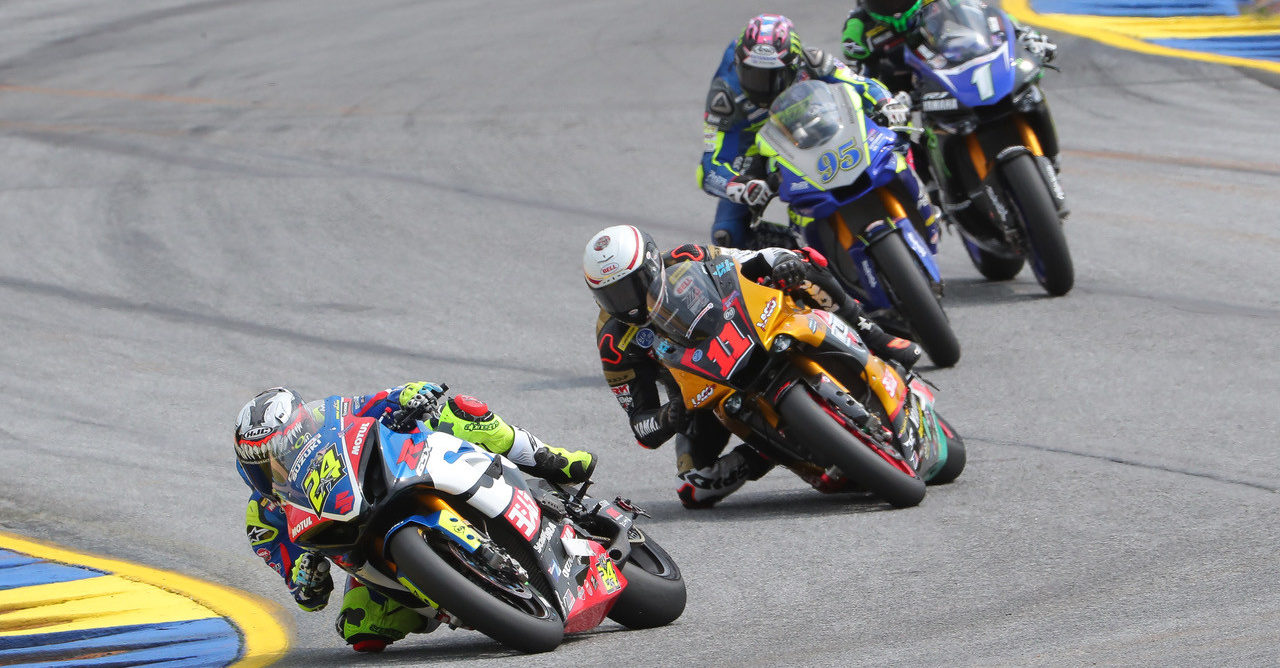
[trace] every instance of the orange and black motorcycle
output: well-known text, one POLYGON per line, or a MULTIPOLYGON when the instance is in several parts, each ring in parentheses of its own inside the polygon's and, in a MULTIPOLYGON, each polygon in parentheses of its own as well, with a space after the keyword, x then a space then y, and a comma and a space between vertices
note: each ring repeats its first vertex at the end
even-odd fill
POLYGON ((713 263, 686 261, 671 265, 650 289, 651 325, 659 336, 653 348, 679 388, 688 410, 711 410, 728 429, 774 461, 809 479, 819 476, 874 493, 897 508, 917 505, 924 498, 926 485, 953 481, 965 467, 965 449, 957 433, 934 411, 934 394, 918 375, 905 374, 870 353, 853 328, 832 313, 810 308, 782 291, 744 275, 740 260, 731 255, 713 263))

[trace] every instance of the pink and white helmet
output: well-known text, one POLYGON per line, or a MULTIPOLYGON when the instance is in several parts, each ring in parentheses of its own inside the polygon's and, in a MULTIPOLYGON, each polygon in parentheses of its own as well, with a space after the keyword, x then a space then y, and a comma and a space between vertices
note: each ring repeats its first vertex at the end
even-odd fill
POLYGON ((583 265, 585 280, 597 302, 607 314, 629 323, 641 324, 649 320, 646 300, 650 285, 663 274, 663 267, 657 246, 651 235, 631 225, 620 225, 607 228, 595 234, 585 247, 583 265))

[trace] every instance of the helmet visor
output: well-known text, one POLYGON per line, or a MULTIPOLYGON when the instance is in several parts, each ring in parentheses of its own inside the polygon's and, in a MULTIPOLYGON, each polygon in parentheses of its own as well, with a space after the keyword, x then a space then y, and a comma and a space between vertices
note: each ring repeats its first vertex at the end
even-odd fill
POLYGON ((739 65, 737 69, 740 85, 745 95, 757 106, 766 107, 773 101, 775 97, 788 87, 795 78, 795 70, 789 67, 767 68, 760 68, 747 65, 739 65))
POLYGON ((636 324, 643 323, 648 317, 646 300, 649 285, 662 273, 662 265, 653 261, 646 261, 635 271, 619 280, 599 288, 593 288, 592 292, 597 302, 605 312, 624 321, 636 324))

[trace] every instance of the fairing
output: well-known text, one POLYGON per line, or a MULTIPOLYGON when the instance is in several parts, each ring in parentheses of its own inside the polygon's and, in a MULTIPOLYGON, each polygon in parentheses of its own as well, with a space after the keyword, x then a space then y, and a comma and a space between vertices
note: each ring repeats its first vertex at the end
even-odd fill
POLYGON ((905 54, 906 63, 921 80, 922 104, 924 111, 954 111, 962 107, 977 107, 997 104, 1013 92, 1019 81, 1013 42, 1014 28, 1006 15, 975 0, 957 0, 932 3, 925 8, 921 34, 925 41, 914 49, 908 49, 905 54))

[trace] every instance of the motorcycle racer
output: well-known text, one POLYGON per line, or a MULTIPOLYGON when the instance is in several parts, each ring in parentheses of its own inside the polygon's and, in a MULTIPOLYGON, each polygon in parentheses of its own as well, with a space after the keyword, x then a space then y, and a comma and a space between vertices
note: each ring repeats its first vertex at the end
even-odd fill
MULTIPOLYGON (((708 508, 749 481, 757 479, 772 469, 773 463, 745 443, 722 455, 731 435, 710 411, 687 412, 679 389, 652 349, 657 335, 647 325, 649 318, 647 297, 650 284, 662 276, 666 266, 685 260, 714 264, 727 257, 737 260, 750 279, 769 281, 803 300, 833 313, 855 326, 874 354, 909 368, 921 357, 919 345, 889 335, 864 316, 858 302, 844 293, 820 254, 808 248, 797 251, 773 248, 756 251, 688 244, 660 253, 651 235, 632 226, 622 225, 602 229, 586 245, 583 263, 585 279, 601 310, 595 331, 605 380, 628 418, 638 445, 654 450, 675 435, 679 499, 686 508, 708 508), (668 401, 660 402, 657 384, 662 382, 668 401)), ((822 488, 818 479, 809 481, 822 491, 836 491, 822 488)))
MULTIPOLYGON (((240 410, 235 429, 237 470, 252 491, 244 519, 251 549, 282 577, 300 608, 315 612, 326 606, 333 588, 328 560, 321 554, 309 552, 289 540, 286 519, 279 495, 273 490, 272 450, 288 444, 301 444, 318 434, 329 410, 341 416, 377 417, 390 427, 398 410, 426 407, 430 418, 424 424, 432 430, 448 433, 505 457, 527 473, 556 482, 581 482, 589 478, 597 459, 590 453, 549 446, 522 428, 509 424, 473 396, 455 395, 439 406, 437 399, 445 394, 442 386, 428 382, 413 382, 371 395, 338 397, 307 403, 294 391, 279 386, 259 393, 240 410)), ((342 607, 336 621, 337 632, 357 651, 376 652, 409 633, 431 631, 440 623, 386 598, 348 576, 342 607)), ((283 478, 278 470, 274 475, 277 483, 283 478)))
MULTIPOLYGON (((861 5, 850 12, 844 24, 842 36, 842 48, 844 59, 864 76, 874 77, 896 93, 895 97, 910 106, 913 87, 912 74, 903 57, 904 49, 917 47, 921 12, 936 0, 862 0, 861 5)), ((1059 169, 1059 148, 1055 127, 1046 101, 1041 100, 1028 115, 1044 151, 1056 169, 1059 169)), ((1009 17, 1014 27, 1018 42, 1032 54, 1047 63, 1054 59, 1058 47, 1046 35, 1009 17)), ((928 150, 913 151, 917 168, 925 178, 933 180, 926 163, 929 159, 928 150)))
POLYGON ((892 126, 906 123, 908 108, 893 99, 879 82, 858 75, 832 56, 817 49, 804 47, 790 20, 780 15, 762 14, 752 18, 738 38, 729 44, 713 77, 707 97, 704 118, 704 150, 696 178, 704 191, 719 198, 712 230, 712 242, 721 246, 740 247, 746 245, 752 206, 764 206, 773 192, 765 180, 743 176, 757 155, 754 139, 755 134, 768 117, 768 109, 773 100, 793 82, 809 79, 846 83, 857 89, 869 114, 882 114, 892 126))

